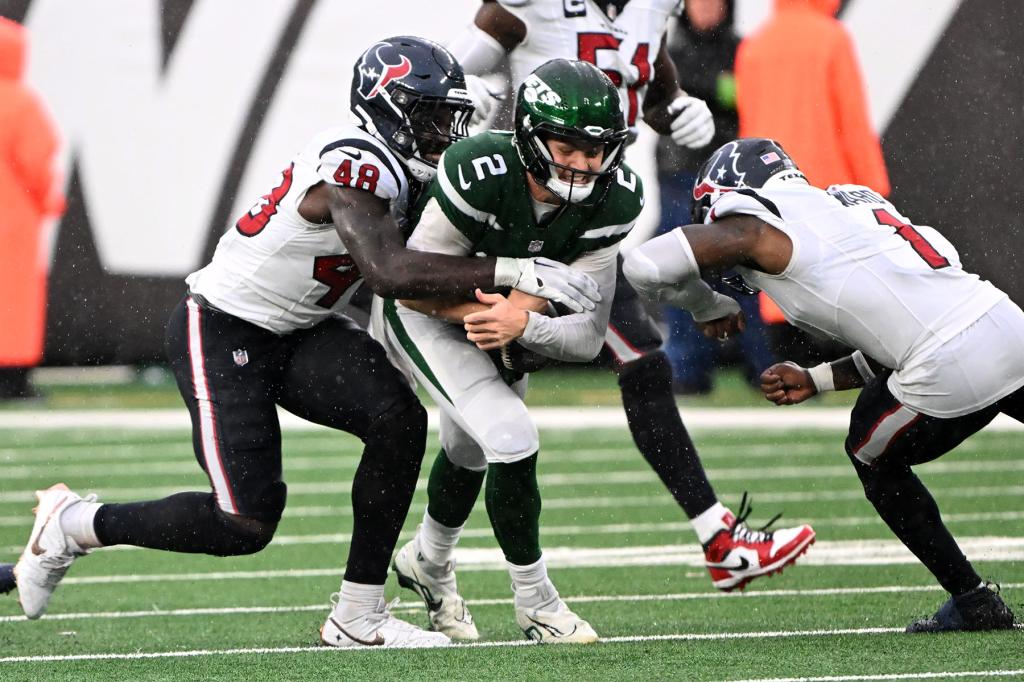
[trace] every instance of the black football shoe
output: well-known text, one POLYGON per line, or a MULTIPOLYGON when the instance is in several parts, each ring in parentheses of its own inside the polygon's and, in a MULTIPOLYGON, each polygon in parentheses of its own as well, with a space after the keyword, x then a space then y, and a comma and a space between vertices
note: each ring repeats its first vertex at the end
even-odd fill
POLYGON ((16 583, 13 571, 14 565, 12 564, 0 564, 0 594, 5 594, 14 589, 16 583))
POLYGON ((949 598, 933 616, 915 621, 906 628, 907 633, 934 632, 1005 630, 1014 628, 1014 615, 999 595, 999 586, 988 582, 962 595, 949 598))

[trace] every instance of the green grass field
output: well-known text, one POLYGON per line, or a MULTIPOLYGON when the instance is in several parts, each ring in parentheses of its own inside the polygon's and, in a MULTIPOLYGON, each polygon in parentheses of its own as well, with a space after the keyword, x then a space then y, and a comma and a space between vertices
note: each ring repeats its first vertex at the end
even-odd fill
MULTIPOLYGON (((782 524, 808 520, 817 530, 818 542, 800 562, 780 576, 754 581, 744 594, 722 595, 710 586, 689 524, 639 456, 625 429, 589 430, 544 430, 540 463, 545 548, 556 584, 571 606, 593 624, 605 642, 588 646, 542 647, 524 644, 514 622, 509 584, 481 505, 472 517, 460 548, 459 582, 485 640, 481 645, 434 651, 338 651, 316 647, 318 629, 329 611, 328 596, 339 587, 351 518, 348 489, 360 444, 347 435, 323 431, 286 433, 285 470, 290 502, 274 543, 258 556, 224 559, 129 549, 101 550, 75 564, 42 621, 25 622, 13 594, 0 598, 0 680, 419 679, 915 679, 922 676, 963 679, 1024 679, 1024 632, 910 636, 899 631, 915 617, 929 614, 946 598, 928 573, 906 556, 866 501, 841 449, 842 433, 809 429, 781 432, 696 430, 695 436, 718 494, 735 508, 744 489, 753 494, 755 524, 783 510, 782 524)), ((0 559, 14 561, 31 527, 32 490, 62 480, 82 494, 95 491, 108 501, 144 499, 206 486, 185 432, 98 429, 48 430, 0 430, 0 559)), ((943 459, 918 469, 937 497, 950 527, 985 576, 1002 583, 1006 599, 1018 613, 1024 612, 1024 514, 1020 432, 981 433, 943 459)), ((423 609, 410 600, 396 607, 403 617, 426 625, 423 609)), ((426 502, 421 488, 403 534, 409 538, 426 502)), ((412 598, 390 581, 387 595, 412 598)))

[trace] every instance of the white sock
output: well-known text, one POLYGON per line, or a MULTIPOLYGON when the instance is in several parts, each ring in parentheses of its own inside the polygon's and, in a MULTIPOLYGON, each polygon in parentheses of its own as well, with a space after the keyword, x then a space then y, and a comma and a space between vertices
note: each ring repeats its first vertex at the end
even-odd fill
POLYGON ((728 528, 733 516, 729 509, 724 506, 720 501, 716 503, 697 516, 691 519, 691 523, 702 545, 707 544, 720 530, 728 528))
POLYGON ((382 606, 384 595, 384 585, 375 585, 361 584, 343 580, 337 604, 334 609, 335 615, 344 623, 352 621, 371 613, 378 612, 382 606))
POLYGON ((430 516, 425 509, 422 523, 417 534, 417 548, 428 562, 438 565, 445 565, 451 558, 464 526, 453 528, 442 525, 430 516))
POLYGON ((81 500, 71 504, 61 514, 59 521, 61 528, 81 550, 87 550, 103 546, 95 533, 94 522, 97 511, 103 504, 96 502, 88 502, 81 500))
POLYGON ((537 562, 524 566, 507 563, 513 589, 515 593, 514 602, 516 606, 542 610, 555 604, 559 598, 557 590, 548 577, 545 560, 542 556, 537 562))

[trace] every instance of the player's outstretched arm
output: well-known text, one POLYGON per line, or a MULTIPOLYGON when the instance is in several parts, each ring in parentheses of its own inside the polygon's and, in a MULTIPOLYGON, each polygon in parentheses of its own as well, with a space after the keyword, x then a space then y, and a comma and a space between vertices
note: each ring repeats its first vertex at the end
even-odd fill
POLYGON ((335 228, 374 294, 387 298, 413 299, 428 298, 472 298, 474 290, 510 287, 566 305, 575 311, 592 310, 601 298, 597 284, 586 274, 543 259, 481 258, 448 255, 407 249, 398 226, 390 214, 387 202, 367 192, 324 184, 310 191, 326 193, 326 200, 335 228))

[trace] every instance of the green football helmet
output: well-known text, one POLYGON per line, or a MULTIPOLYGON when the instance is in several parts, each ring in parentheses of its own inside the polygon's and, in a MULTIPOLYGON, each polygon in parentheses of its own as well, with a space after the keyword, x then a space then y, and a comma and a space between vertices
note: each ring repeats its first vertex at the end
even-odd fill
POLYGON ((519 87, 516 100, 514 141, 523 164, 537 182, 553 192, 565 202, 594 204, 599 203, 607 191, 611 178, 621 163, 628 132, 622 111, 619 93, 607 75, 591 63, 554 58, 533 71, 519 87), (585 148, 599 145, 604 153, 601 166, 593 171, 575 169, 554 162, 546 140, 559 139, 585 148), (569 182, 562 180, 557 173, 570 170, 569 182), (586 181, 587 176, 594 177, 590 183, 586 181))

